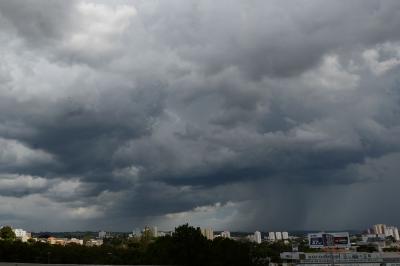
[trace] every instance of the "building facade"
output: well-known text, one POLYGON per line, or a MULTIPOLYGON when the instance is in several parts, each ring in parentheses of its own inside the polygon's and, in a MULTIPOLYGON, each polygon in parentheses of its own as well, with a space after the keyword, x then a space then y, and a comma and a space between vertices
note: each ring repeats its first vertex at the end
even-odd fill
POLYGON ((230 232, 228 231, 224 231, 222 232, 221 233, 221 237, 224 238, 230 238, 231 236, 230 237, 230 232))
POLYGON ((201 231, 202 235, 208 239, 209 240, 213 240, 214 238, 214 233, 212 228, 205 228, 201 229, 201 231))
POLYGON ((254 242, 255 242, 259 244, 260 244, 262 240, 261 239, 261 232, 257 231, 255 231, 254 236, 254 242))
POLYGON ((386 225, 384 224, 375 224, 373 227, 375 235, 376 234, 385 234, 386 232, 386 225))
POLYGON ((288 240, 289 239, 289 235, 288 232, 282 232, 282 236, 283 240, 288 240))

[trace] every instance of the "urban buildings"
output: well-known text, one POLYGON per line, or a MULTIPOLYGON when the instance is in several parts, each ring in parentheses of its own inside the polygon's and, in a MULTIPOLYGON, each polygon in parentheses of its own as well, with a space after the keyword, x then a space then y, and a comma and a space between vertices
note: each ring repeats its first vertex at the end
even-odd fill
POLYGON ((382 235, 383 235, 386 237, 394 237, 392 238, 396 241, 400 241, 399 231, 397 227, 395 226, 389 226, 385 224, 374 224, 371 231, 371 229, 368 230, 369 234, 382 235))
POLYGON ((98 238, 101 239, 102 239, 106 238, 107 234, 108 233, 104 231, 100 231, 98 234, 98 238))
POLYGON ((27 231, 26 231, 22 229, 13 229, 13 231, 15 234, 17 238, 19 238, 26 237, 27 235, 27 231))
POLYGON ((268 235, 268 240, 271 242, 282 240, 287 240, 289 239, 289 235, 288 232, 284 231, 286 232, 269 232, 268 235))
POLYGON ((376 250, 381 251, 388 248, 393 248, 395 249, 400 247, 399 242, 400 240, 398 228, 395 226, 390 226, 383 224, 375 224, 363 234, 361 236, 361 241, 357 241, 357 245, 362 246, 373 246, 376 250))
POLYGON ((339 248, 346 249, 350 248, 351 244, 349 234, 348 232, 321 232, 317 233, 309 233, 308 236, 309 247, 318 249, 321 248, 339 248))
POLYGON ((394 238, 395 241, 399 241, 400 239, 398 228, 394 226, 387 226, 385 232, 385 236, 388 237, 390 236, 394 238))
MULTIPOLYGON (((361 246, 373 246, 379 251, 390 248, 394 249, 397 248, 400 250, 400 237, 398 227, 384 224, 375 224, 362 235, 352 235, 350 243, 350 237, 348 232, 340 232, 326 233, 324 232, 309 234, 308 237, 310 247, 318 249, 332 247, 348 249, 361 246)), ((47 238, 33 238, 34 241, 46 242, 50 244, 56 244, 65 245, 69 243, 73 243, 81 245, 97 246, 102 244, 104 238, 115 236, 134 237, 139 238, 144 236, 150 240, 154 238, 172 234, 172 231, 159 231, 157 226, 147 226, 143 229, 135 229, 132 234, 114 234, 104 231, 98 232, 98 236, 93 235, 93 239, 88 239, 84 242, 81 240, 79 235, 69 239, 52 237, 47 238)), ((240 241, 249 241, 261 244, 263 235, 259 230, 246 236, 234 233, 232 237, 230 230, 220 231, 217 236, 211 227, 201 229, 202 235, 211 241, 216 237, 228 238, 240 241)), ((286 230, 281 232, 267 232, 264 236, 264 240, 269 242, 282 241, 288 244, 290 239, 292 244, 296 244, 296 240, 303 237, 296 235, 290 236, 286 230)), ((17 238, 25 242, 31 237, 31 234, 25 230, 20 228, 16 228, 11 230, 13 230, 17 238)))
POLYGON ((64 238, 48 237, 47 239, 47 243, 53 245, 63 245, 72 244, 83 245, 84 243, 82 239, 73 238, 69 239, 68 238, 64 238))
POLYGON ((275 232, 269 232, 268 235, 268 240, 273 241, 277 240, 276 239, 275 236, 275 232))
POLYGON ((154 237, 158 237, 158 230, 157 226, 153 226, 151 229, 151 236, 154 237))
POLYGON ((103 240, 101 239, 91 239, 87 241, 86 241, 85 245, 88 246, 92 247, 93 246, 99 246, 103 245, 103 240))
POLYGON ((143 236, 144 236, 152 238, 154 238, 158 237, 158 228, 155 226, 152 227, 146 226, 143 230, 141 234, 139 235, 134 235, 138 237, 143 236))
POLYGON ((66 242, 66 244, 72 244, 83 245, 84 243, 82 239, 72 238, 70 240, 69 238, 66 242))
POLYGON ((261 232, 257 231, 255 231, 254 236, 254 242, 255 242, 259 244, 261 243, 261 232))
POLYGON ((384 224, 375 224, 373 227, 375 235, 376 234, 385 234, 386 229, 386 225, 384 224))
POLYGON ((27 240, 31 238, 31 234, 28 232, 22 229, 13 229, 13 231, 15 234, 16 238, 21 240, 23 242, 27 242, 27 240))
POLYGON ((224 231, 222 232, 221 233, 221 237, 224 238, 230 238, 231 236, 230 237, 230 232, 228 231, 224 231))
POLYGON ((64 238, 48 237, 47 239, 47 243, 51 245, 55 245, 56 244, 61 245, 65 245, 66 243, 66 239, 64 238))
MULTIPOLYGON (((31 233, 28 232, 23 229, 14 228, 10 226, 10 227, 14 233, 16 238, 21 241, 23 242, 27 242, 31 237, 31 233)), ((0 226, 0 229, 4 227, 6 226, 0 226)))
POLYGON ((381 242, 385 242, 386 236, 382 234, 363 234, 361 237, 361 241, 364 243, 381 242))
POLYGON ((132 234, 129 234, 129 237, 141 237, 142 233, 142 232, 139 228, 135 228, 132 232, 132 234))
POLYGON ((201 229, 201 231, 202 235, 208 239, 209 240, 213 240, 214 238, 214 236, 213 229, 209 227, 207 228, 205 228, 201 229))

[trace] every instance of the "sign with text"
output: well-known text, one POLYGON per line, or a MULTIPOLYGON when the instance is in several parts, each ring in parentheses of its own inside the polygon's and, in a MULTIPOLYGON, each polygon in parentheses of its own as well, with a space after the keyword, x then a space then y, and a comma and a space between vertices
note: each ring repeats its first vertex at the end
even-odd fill
POLYGON ((337 233, 316 233, 308 234, 309 246, 312 248, 319 248, 330 247, 345 248, 350 247, 350 241, 348 232, 339 232, 337 233))

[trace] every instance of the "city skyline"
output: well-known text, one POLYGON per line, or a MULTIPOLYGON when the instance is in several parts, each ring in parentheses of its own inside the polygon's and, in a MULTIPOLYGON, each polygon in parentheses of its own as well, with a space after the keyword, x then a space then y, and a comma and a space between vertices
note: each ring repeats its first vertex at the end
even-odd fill
POLYGON ((277 0, 266 1, 126 0, 62 0, 46 1, 1 0, 0 8, 0 223, 36 231, 114 230, 127 231, 149 225, 170 228, 186 223, 222 230, 238 231, 269 230, 336 230, 365 228, 381 222, 400 226, 399 204, 397 197, 400 184, 400 38, 400 0, 303 1, 277 0))

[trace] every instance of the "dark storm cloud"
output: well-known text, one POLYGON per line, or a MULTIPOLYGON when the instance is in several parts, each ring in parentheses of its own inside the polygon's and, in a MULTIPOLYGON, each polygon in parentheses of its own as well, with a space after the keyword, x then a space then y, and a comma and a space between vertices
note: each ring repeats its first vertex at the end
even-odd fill
MULTIPOLYGON (((0 207, 0 216, 22 225, 36 223, 43 216, 62 211, 59 224, 40 224, 44 227, 59 229, 60 225, 73 229, 92 225, 94 220, 100 226, 131 229, 131 221, 140 224, 155 222, 165 226, 191 219, 194 223, 236 228, 306 228, 312 226, 364 226, 367 210, 348 222, 318 218, 324 203, 330 205, 335 194, 354 195, 358 197, 343 215, 355 210, 376 183, 379 196, 383 188, 396 183, 394 162, 400 148, 398 137, 400 130, 400 92, 397 78, 400 64, 399 3, 395 1, 302 2, 276 1, 233 2, 229 1, 176 1, 93 2, 85 1, 4 1, 0 3, 1 40, 0 89, 0 182, 0 199, 22 210, 38 210, 32 214, 13 213, 12 208, 0 207), (322 198, 316 202, 311 195, 322 198)), ((400 217, 388 216, 389 222, 400 222, 400 217)), ((340 210, 332 207, 332 214, 342 215, 340 210)), ((380 213, 373 203, 371 213, 380 213)))
POLYGON ((298 74, 316 65, 324 54, 337 49, 344 49, 359 45, 363 46, 373 45, 382 41, 398 40, 399 36, 398 27, 400 22, 390 19, 397 14, 398 3, 391 1, 384 4, 378 1, 352 1, 348 3, 334 2, 323 3, 316 1, 294 3, 287 1, 258 1, 237 3, 233 4, 229 1, 221 1, 217 3, 210 1, 204 1, 200 3, 189 2, 183 3, 178 1, 171 3, 159 3, 155 8, 153 16, 146 16, 140 17, 145 21, 147 28, 162 37, 164 42, 186 59, 190 60, 203 67, 209 74, 217 72, 231 66, 237 66, 244 72, 254 78, 265 75, 280 76, 289 76, 298 74))

